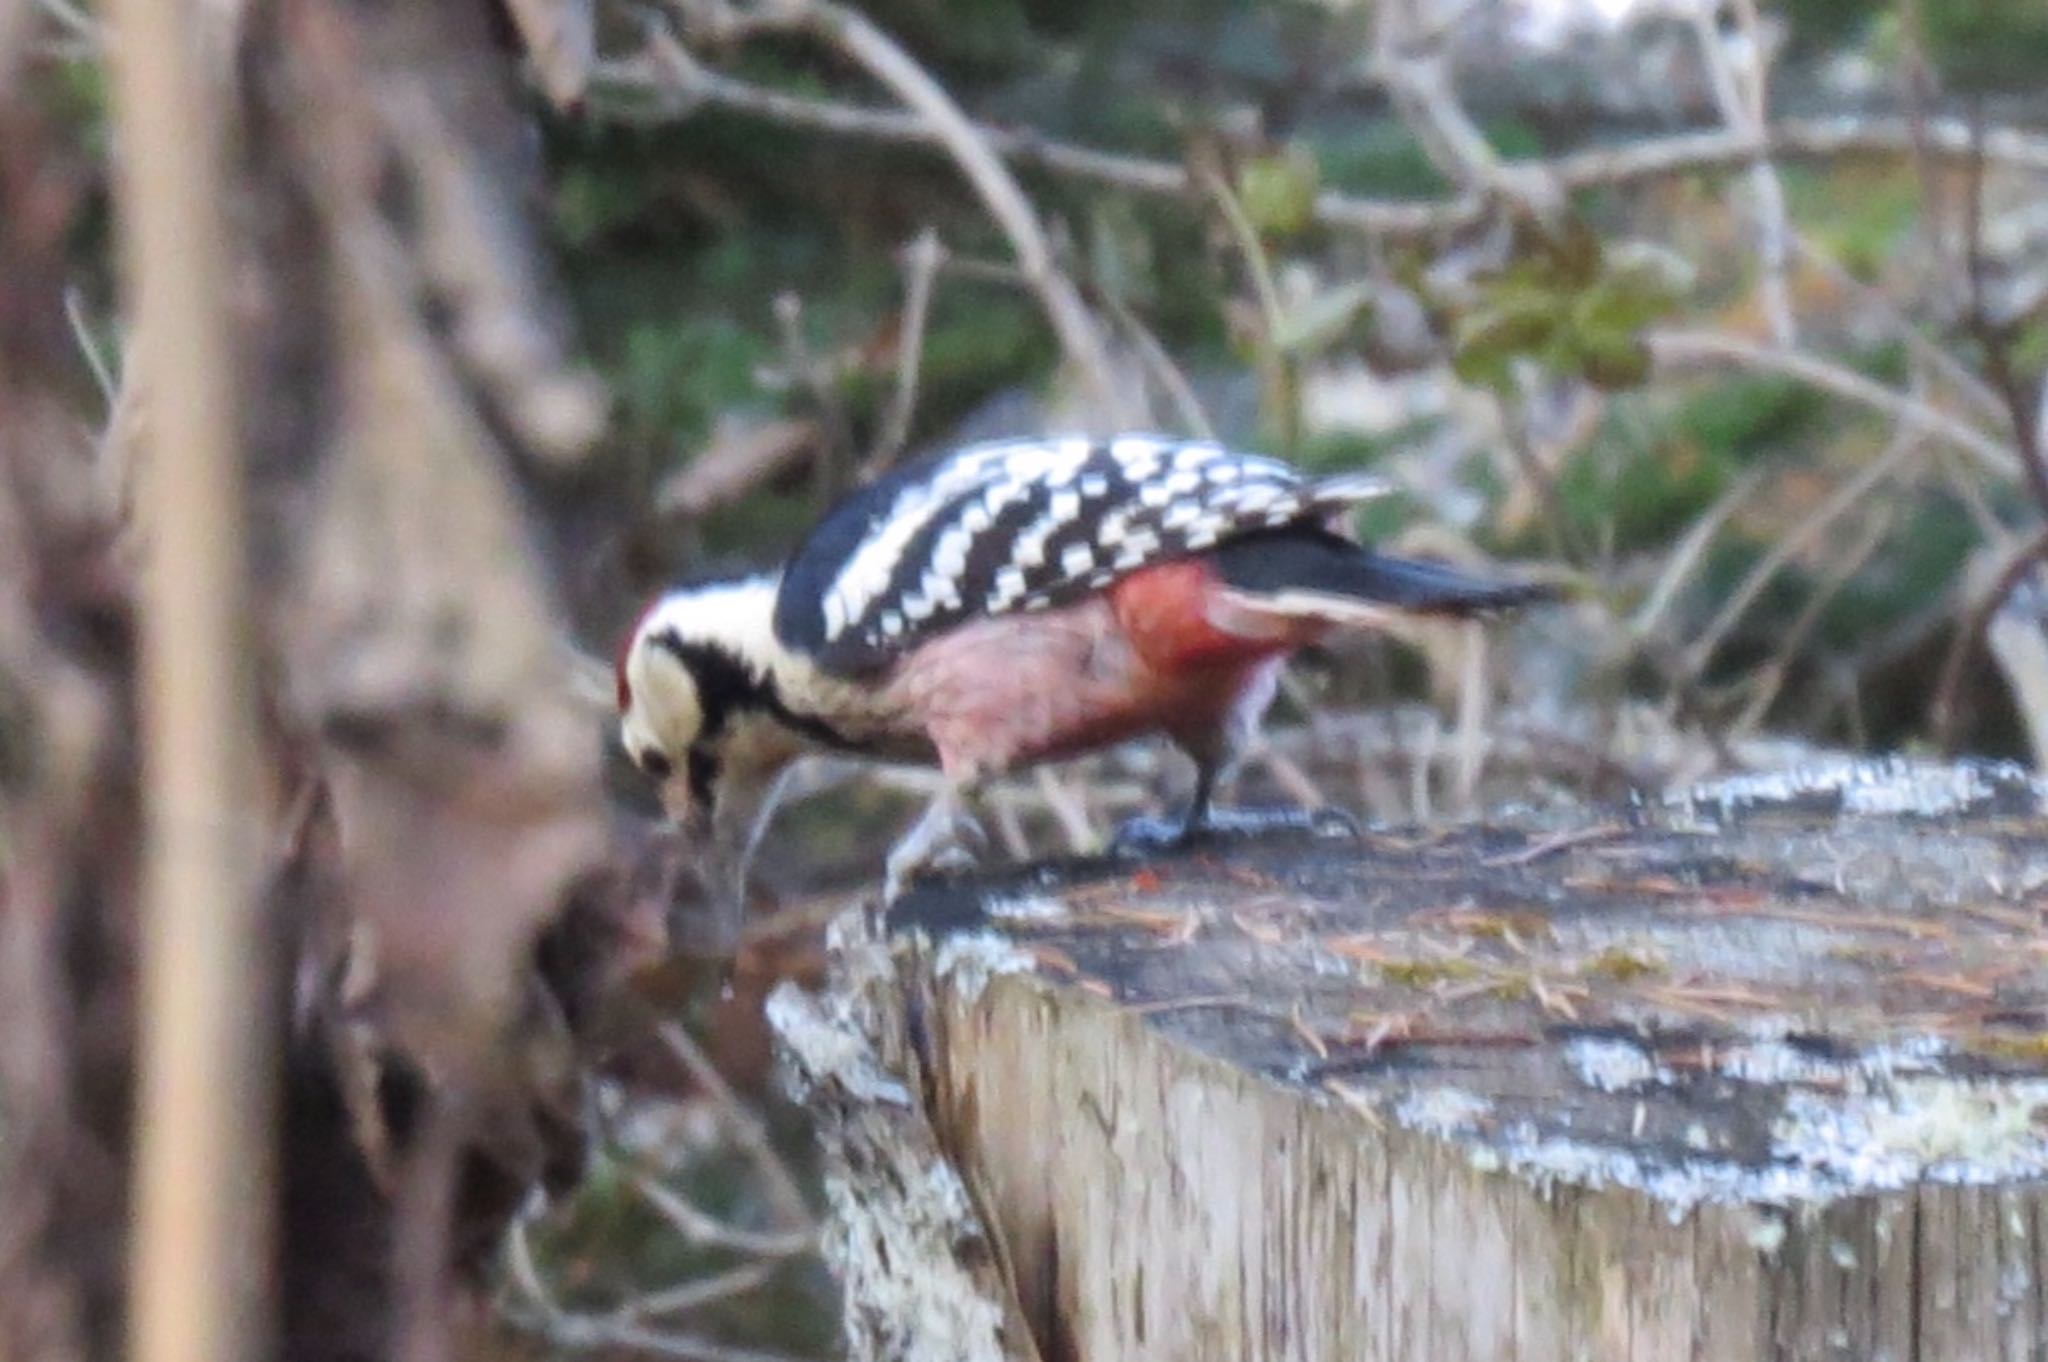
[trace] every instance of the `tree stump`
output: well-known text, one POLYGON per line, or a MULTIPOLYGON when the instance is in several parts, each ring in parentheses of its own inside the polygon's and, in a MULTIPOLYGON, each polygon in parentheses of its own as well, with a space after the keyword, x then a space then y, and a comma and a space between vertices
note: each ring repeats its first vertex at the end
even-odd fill
POLYGON ((1597 819, 1559 815, 1429 833, 1235 843, 1155 861, 1081 861, 918 887, 876 924, 843 923, 841 966, 826 997, 783 992, 772 1007, 798 1082, 822 1108, 856 1357, 1487 1361, 1841 1359, 1948 1362, 2048 1357, 2048 829, 2043 788, 2014 769, 1889 762, 1731 781, 1597 819), (957 1269, 939 1295, 985 1292, 981 1334, 933 1339, 926 1317, 935 1259, 957 1269))

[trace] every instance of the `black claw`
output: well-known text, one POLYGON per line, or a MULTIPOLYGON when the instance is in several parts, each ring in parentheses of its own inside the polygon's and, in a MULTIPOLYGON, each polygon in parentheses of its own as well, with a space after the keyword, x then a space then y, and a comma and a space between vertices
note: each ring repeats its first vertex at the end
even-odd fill
POLYGON ((1192 831, 1186 821, 1172 821, 1148 815, 1138 815, 1121 822, 1112 835, 1109 848, 1112 855, 1142 857, 1176 849, 1187 844, 1192 831))
POLYGON ((1344 810, 1328 807, 1317 809, 1209 809, 1201 820, 1173 822, 1150 816, 1135 816, 1119 825, 1109 845, 1113 855, 1138 856, 1219 844, 1232 839, 1250 839, 1278 833, 1305 834, 1314 838, 1357 839, 1364 835, 1356 819, 1344 810))

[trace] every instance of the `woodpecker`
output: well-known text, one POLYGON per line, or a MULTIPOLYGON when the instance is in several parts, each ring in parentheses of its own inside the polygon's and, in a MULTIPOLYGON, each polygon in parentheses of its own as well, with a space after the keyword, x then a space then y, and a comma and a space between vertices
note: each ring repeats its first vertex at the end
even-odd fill
POLYGON ((1352 507, 1392 490, 1382 479, 1357 473, 1315 478, 1271 457, 1152 434, 983 442, 896 471, 848 495, 815 526, 777 573, 671 591, 650 603, 620 648, 616 670, 621 742, 630 760, 660 784, 669 816, 698 836, 712 879, 738 914, 746 868, 781 775, 804 752, 821 750, 940 769, 944 792, 887 858, 892 893, 920 869, 958 856, 974 834, 965 799, 988 777, 1150 735, 1164 735, 1193 760, 1197 778, 1183 833, 1214 827, 1213 790, 1268 708, 1287 656, 1335 629, 1374 626, 1396 613, 1477 616, 1547 596, 1541 585, 1487 581, 1445 566, 1379 555, 1333 528, 1352 507))

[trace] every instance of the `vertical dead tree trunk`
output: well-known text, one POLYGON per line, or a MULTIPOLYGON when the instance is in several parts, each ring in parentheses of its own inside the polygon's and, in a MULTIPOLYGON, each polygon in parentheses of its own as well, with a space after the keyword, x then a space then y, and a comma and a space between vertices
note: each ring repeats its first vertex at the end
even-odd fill
POLYGON ((252 9, 242 64, 248 91, 246 211, 264 284, 248 318, 270 399, 255 436, 265 502, 289 514, 290 538, 265 546, 289 582, 271 618, 284 707, 304 745, 322 811, 309 885, 303 1078, 295 1080, 292 1132, 332 1143, 329 1114, 343 1112, 352 1138, 326 1176, 287 1167, 286 1352, 294 1358, 447 1357, 454 1350, 448 1302, 537 1181, 560 1181, 580 1153, 578 1063, 564 1001, 535 971, 536 944, 574 899, 592 894, 607 868, 595 725, 571 700, 553 590, 531 539, 523 493, 579 469, 602 423, 598 393, 562 359, 558 325, 526 222, 534 187, 530 132, 517 102, 517 63, 487 3, 379 6, 332 0, 275 0, 252 9))
MULTIPOLYGON (((238 811, 237 846, 268 857, 262 920, 238 929, 278 946, 280 977, 249 968, 244 983, 290 987, 290 1011, 270 1038, 282 1068, 278 1354, 298 1362, 451 1356, 452 1306, 534 1185, 572 1176, 580 1150, 579 986, 553 964, 593 952, 543 948, 545 938, 604 924, 611 881, 593 717, 571 699, 551 580, 531 537, 553 480, 578 473, 601 425, 601 397, 564 359, 548 285, 527 233, 534 165, 502 14, 484 0, 393 6, 338 0, 257 0, 234 15, 231 157, 223 180, 225 276, 197 286, 226 308, 248 391, 237 412, 247 437, 263 779, 238 811)), ((72 197, 40 136, 12 38, 17 7, 0 4, 0 595, 0 1243, 0 1355, 40 1362, 121 1355, 134 1041, 136 793, 128 562, 92 446, 57 380, 71 361, 61 296, 72 197)), ((176 360, 201 357, 145 307, 123 398, 146 462, 178 431, 176 360)), ((188 1243, 189 1266, 212 1281, 244 1270, 188 1243)), ((160 108, 180 138, 196 131, 160 108)))
POLYGON ((244 531, 245 512, 236 361, 227 327, 228 272, 214 101, 209 96, 192 5, 163 0, 129 0, 110 9, 121 36, 115 55, 121 200, 132 324, 155 342, 153 437, 140 482, 139 525, 145 546, 143 715, 146 746, 148 900, 142 952, 138 1177, 130 1349, 139 1362, 245 1362, 267 1352, 271 1139, 269 934, 258 904, 259 810, 244 531))

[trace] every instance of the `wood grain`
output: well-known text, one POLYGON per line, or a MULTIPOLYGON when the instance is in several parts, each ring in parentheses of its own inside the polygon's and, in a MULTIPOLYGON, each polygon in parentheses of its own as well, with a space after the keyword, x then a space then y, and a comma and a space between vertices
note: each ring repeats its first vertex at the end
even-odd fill
POLYGON ((889 948, 917 1013, 926 1115, 1012 1263, 1016 1305, 1046 1359, 1547 1362, 2035 1359, 2047 1356, 2039 1235, 2048 1170, 2048 979, 2042 970, 2048 837, 2038 789, 2015 773, 1885 765, 1722 788, 1603 821, 1583 815, 1437 834, 1373 833, 1362 843, 1248 841, 1150 863, 1086 861, 919 887, 891 910, 889 948))

